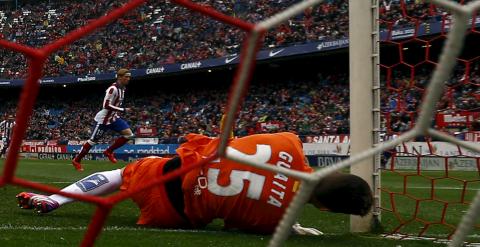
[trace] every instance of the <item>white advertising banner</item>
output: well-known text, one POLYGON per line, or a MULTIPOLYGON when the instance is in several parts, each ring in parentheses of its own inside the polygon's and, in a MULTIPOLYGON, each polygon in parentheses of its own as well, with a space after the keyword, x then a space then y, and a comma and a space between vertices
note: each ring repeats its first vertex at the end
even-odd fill
POLYGON ((159 138, 135 138, 135 144, 158 144, 159 142, 159 138))
POLYGON ((349 144, 347 143, 304 143, 303 146, 303 150, 305 155, 348 155, 349 153, 349 144))
MULTIPOLYGON (((478 171, 477 162, 478 158, 470 157, 431 157, 423 156, 425 157, 409 156, 400 156, 394 158, 394 170, 415 170, 419 169, 422 171, 446 171, 447 169, 450 171, 478 171)), ((386 165, 386 169, 392 169, 392 163, 390 158, 386 165)))
MULTIPOLYGON (((398 145, 395 149, 389 151, 395 151, 398 156, 426 155, 447 156, 459 156, 480 157, 480 153, 476 153, 447 142, 408 142, 398 145)), ((349 143, 303 143, 304 155, 349 155, 350 151, 349 143)), ((480 143, 474 143, 474 145, 478 145, 480 149, 480 143)))
MULTIPOLYGON (((427 155, 432 154, 442 156, 457 156, 461 155, 466 156, 480 157, 480 153, 476 153, 469 150, 447 142, 429 142, 431 143, 423 142, 409 142, 398 146, 396 149, 397 153, 405 153, 417 155, 427 155)), ((474 145, 478 145, 480 148, 480 143, 473 143, 474 145)))

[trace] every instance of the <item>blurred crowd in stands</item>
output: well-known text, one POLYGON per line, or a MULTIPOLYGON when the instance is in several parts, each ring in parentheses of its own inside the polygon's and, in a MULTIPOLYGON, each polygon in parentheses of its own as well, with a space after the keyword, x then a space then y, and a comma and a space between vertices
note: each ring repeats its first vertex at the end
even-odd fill
MULTIPOLYGON (((315 80, 292 80, 255 82, 250 89, 235 125, 235 136, 243 136, 251 134, 284 131, 291 131, 303 136, 341 135, 349 133, 349 95, 348 78, 346 74, 339 73, 321 74, 315 80)), ((219 135, 219 126, 227 97, 228 88, 226 84, 219 87, 215 85, 172 92, 159 88, 149 88, 148 92, 129 94, 127 89, 125 106, 134 108, 133 112, 122 116, 130 123, 133 130, 139 135, 139 129, 144 128, 152 131, 150 137, 159 137, 161 143, 178 143, 187 133, 200 133, 212 136, 219 135)), ((88 139, 91 133, 93 117, 100 108, 103 97, 102 90, 92 91, 85 87, 74 97, 59 100, 48 97, 40 97, 25 139, 40 140, 78 141, 88 139), (83 97, 82 90, 86 90, 88 97, 83 97)), ((389 85, 383 83, 382 100, 382 112, 386 115, 382 119, 382 126, 387 134, 403 132, 411 128, 416 116, 416 110, 421 102, 423 91, 419 85, 425 84, 428 77, 427 71, 418 71, 412 84, 409 75, 397 73, 394 78, 396 88, 392 87, 393 81, 389 85)), ((478 113, 480 109, 480 64, 471 66, 471 73, 466 84, 466 76, 458 71, 449 82, 449 87, 439 104, 439 113, 453 114, 464 111, 478 113)), ((14 114, 16 99, 0 105, 0 115, 14 114)), ((477 125, 461 125, 454 128, 442 130, 452 132, 459 131, 478 130, 478 117, 472 121, 477 125)), ((382 82, 388 81, 382 75, 382 82)))
MULTIPOLYGON (((289 81, 282 83, 264 83, 252 85, 236 124, 235 135, 240 136, 257 133, 265 133, 281 131, 292 131, 302 135, 321 135, 348 134, 348 93, 347 78, 334 75, 314 81, 289 81)), ((166 93, 161 90, 153 90, 148 95, 141 97, 129 96, 127 91, 127 101, 125 105, 135 109, 131 114, 122 114, 135 131, 142 127, 155 129, 162 143, 176 143, 188 133, 201 133, 211 136, 219 135, 219 125, 228 91, 226 87, 221 89, 208 88, 203 90, 196 89, 173 93, 166 93)), ((38 103, 28 130, 26 140, 57 140, 61 141, 76 140, 85 140, 89 138, 93 123, 93 118, 101 105, 102 96, 98 94, 84 99, 78 97, 74 99, 59 102, 52 99, 40 99, 38 103)), ((3 115, 14 114, 15 101, 0 106, 0 111, 3 115)))
MULTIPOLYGON (((46 74, 52 76, 75 74, 79 75, 107 71, 113 71, 120 67, 138 68, 155 67, 165 63, 173 63, 222 56, 238 52, 240 41, 244 34, 238 29, 221 24, 164 1, 148 1, 146 4, 99 31, 60 50, 51 57, 46 67, 46 74)), ((349 134, 348 76, 344 73, 324 72, 317 79, 305 80, 274 80, 253 84, 235 126, 235 135, 242 136, 250 134, 283 131, 293 131, 302 136, 349 134)), ((207 87, 203 89, 188 89, 181 92, 167 93, 160 89, 151 90, 145 95, 127 95, 126 105, 136 109, 133 113, 124 116, 135 131, 141 128, 154 129, 154 135, 164 143, 177 143, 187 132, 202 133, 212 136, 219 134, 219 124, 227 95, 228 88, 207 87)), ((76 0, 68 1, 31 1, 15 11, 0 11, 0 36, 5 39, 37 47, 47 44, 117 7, 125 1, 76 0)), ((37 105, 26 138, 30 140, 84 140, 89 138, 94 114, 99 110, 104 94, 99 90, 85 98, 77 97, 62 100, 42 98, 37 105)), ((278 47, 318 40, 336 39, 347 36, 348 20, 348 0, 326 0, 320 5, 310 9, 267 34, 265 47, 278 47)), ((433 67, 415 67, 414 78, 409 70, 395 70, 390 74, 382 72, 382 111, 385 115, 381 127, 389 134, 403 132, 411 128, 417 116, 416 110, 421 102, 426 84, 433 67)), ((438 106, 441 113, 454 114, 463 111, 480 112, 480 58, 469 64, 469 73, 465 75, 465 67, 458 66, 448 83, 448 88, 438 106)), ((419 0, 381 0, 382 25, 387 28, 416 24, 411 17, 426 22, 436 20, 445 14, 442 10, 419 0)), ((226 14, 255 22, 272 15, 297 2, 293 0, 257 1, 252 0, 212 1, 196 1, 209 6, 226 14)), ((25 60, 19 55, 0 48, 0 78, 19 78, 25 75, 25 60)), ((0 106, 0 116, 14 115, 16 100, 3 100, 0 106)), ((476 118, 474 126, 459 126, 444 131, 479 130, 476 118)))
MULTIPOLYGON (((432 68, 418 68, 414 70, 414 77, 411 77, 411 72, 399 71, 393 71, 389 80, 383 72, 381 78, 384 90, 381 96, 382 110, 386 116, 385 119, 385 126, 389 131, 399 133, 407 131, 412 127, 417 116, 417 112, 424 96, 425 89, 432 72, 432 68)), ((459 124, 450 130, 444 126, 438 124, 438 122, 434 122, 432 127, 448 132, 458 132, 472 130, 480 130, 479 126, 480 120, 476 115, 480 110, 480 61, 478 58, 477 61, 469 64, 469 71, 465 73, 465 67, 461 65, 457 66, 453 74, 447 83, 447 87, 442 98, 437 105, 437 113, 448 114, 454 117, 467 112, 472 117, 464 119, 470 123, 465 126, 459 124)), ((452 119, 452 123, 458 121, 452 119)))
MULTIPOLYGON (((239 52, 241 42, 244 37, 244 32, 234 27, 223 24, 166 1, 149 1, 104 28, 55 52, 49 59, 45 69, 45 76, 82 75, 113 71, 118 67, 141 68, 153 68, 165 64, 183 62, 223 56, 239 52)), ((56 40, 73 30, 89 23, 94 19, 123 4, 126 0, 119 1, 103 0, 71 0, 67 1, 53 0, 29 1, 19 1, 20 7, 16 10, 0 10, 0 38, 35 47, 40 47, 56 40)), ((313 41, 321 41, 346 37, 348 33, 348 0, 325 0, 320 5, 306 10, 301 14, 267 33, 264 44, 264 48, 280 47, 313 41)), ((426 22, 440 19, 444 12, 420 0, 381 0, 381 11, 382 27, 394 28, 407 25, 415 25, 415 20, 426 22)), ((204 0, 196 0, 201 4, 218 10, 228 15, 233 16, 252 22, 257 22, 275 14, 300 1, 298 0, 226 0, 222 1, 204 0)), ((26 74, 26 60, 22 55, 0 48, 0 78, 23 78, 26 74)))

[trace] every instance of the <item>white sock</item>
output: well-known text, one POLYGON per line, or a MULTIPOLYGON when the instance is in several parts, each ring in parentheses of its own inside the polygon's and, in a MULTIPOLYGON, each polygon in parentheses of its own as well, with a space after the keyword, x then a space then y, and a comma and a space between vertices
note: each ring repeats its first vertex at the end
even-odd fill
MULTIPOLYGON (((75 183, 70 185, 60 191, 67 192, 76 194, 91 195, 105 195, 113 192, 119 189, 122 183, 121 169, 113 170, 112 171, 98 172, 84 178, 75 183)), ((71 202, 76 200, 71 198, 66 197, 56 194, 53 195, 49 196, 49 198, 59 203, 60 206, 71 202)))

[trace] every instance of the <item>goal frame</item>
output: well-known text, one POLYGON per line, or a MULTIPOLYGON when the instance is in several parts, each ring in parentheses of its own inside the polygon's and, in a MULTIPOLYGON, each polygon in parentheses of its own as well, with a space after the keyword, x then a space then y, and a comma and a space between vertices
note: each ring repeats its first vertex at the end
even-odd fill
MULTIPOLYGON (((380 114, 380 73, 379 66, 380 62, 379 33, 379 4, 378 0, 349 0, 349 65, 350 131, 350 151, 351 155, 357 155, 367 150, 375 147, 380 142, 380 114)), ((364 217, 351 215, 350 220, 350 232, 370 232, 380 221, 380 161, 380 152, 374 155, 359 162, 359 166, 350 166, 350 172, 364 179, 371 186, 374 197, 374 202, 371 213, 364 217)))

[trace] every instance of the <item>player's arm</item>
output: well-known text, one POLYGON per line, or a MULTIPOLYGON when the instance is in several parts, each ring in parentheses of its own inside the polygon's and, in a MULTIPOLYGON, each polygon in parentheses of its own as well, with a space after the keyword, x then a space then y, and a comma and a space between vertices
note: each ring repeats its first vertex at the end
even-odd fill
POLYGON ((112 103, 117 95, 117 92, 113 86, 109 88, 108 87, 104 100, 103 104, 103 108, 109 110, 121 112, 126 112, 127 110, 127 108, 118 107, 113 105, 112 103))

